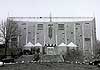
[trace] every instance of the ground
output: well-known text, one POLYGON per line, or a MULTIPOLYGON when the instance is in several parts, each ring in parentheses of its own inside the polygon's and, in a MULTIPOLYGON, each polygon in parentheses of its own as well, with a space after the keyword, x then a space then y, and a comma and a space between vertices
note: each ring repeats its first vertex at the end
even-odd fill
POLYGON ((27 63, 25 64, 15 64, 9 65, 5 65, 2 67, 0 67, 0 70, 100 70, 100 68, 96 66, 89 65, 85 65, 81 64, 83 65, 77 64, 73 64, 59 63, 27 63))

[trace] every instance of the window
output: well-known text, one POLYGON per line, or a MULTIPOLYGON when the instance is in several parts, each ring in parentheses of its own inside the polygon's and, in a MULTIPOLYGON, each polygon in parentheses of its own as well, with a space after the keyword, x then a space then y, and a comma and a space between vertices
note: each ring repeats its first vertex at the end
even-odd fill
POLYGON ((39 39, 38 37, 37 40, 39 39))
POLYGON ((76 25, 80 25, 80 23, 76 23, 76 25))
POLYGON ((75 29, 78 30, 78 28, 75 29))
POLYGON ((58 30, 64 30, 64 24, 58 24, 58 30))
POLYGON ((21 35, 20 35, 18 36, 23 36, 21 35))
POLYGON ((66 40, 69 41, 69 39, 66 40))
POLYGON ((73 34, 73 32, 70 33, 73 34))
POLYGON ((26 23, 22 23, 22 25, 26 25, 26 23))
POLYGON ((38 32, 37 34, 39 34, 38 32))
POLYGON ((42 18, 41 16, 40 18, 42 18))
POLYGON ((77 46, 79 46, 78 43, 77 46))
POLYGON ((24 29, 26 29, 25 27, 24 29))
POLYGON ((88 38, 85 38, 85 41, 90 41, 92 39, 88 38))
POLYGON ((38 24, 37 26, 38 30, 43 30, 43 24, 38 24))
POLYGON ((84 24, 88 24, 90 23, 86 23, 84 24))
POLYGON ((30 34, 32 32, 27 32, 30 34))
POLYGON ((81 34, 80 36, 82 36, 81 34))
POLYGON ((63 33, 61 34, 66 34, 64 33, 63 33))

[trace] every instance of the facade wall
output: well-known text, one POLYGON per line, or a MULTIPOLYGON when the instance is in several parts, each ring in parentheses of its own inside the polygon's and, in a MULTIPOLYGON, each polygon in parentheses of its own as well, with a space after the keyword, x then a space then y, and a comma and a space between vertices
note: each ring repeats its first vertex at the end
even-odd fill
POLYGON ((85 20, 87 21, 84 21, 80 20, 82 21, 68 22, 64 22, 66 21, 60 22, 59 21, 53 22, 54 21, 50 22, 51 21, 45 22, 36 22, 32 21, 34 22, 24 21, 17 21, 19 32, 20 32, 19 37, 19 47, 23 47, 26 43, 31 42, 34 44, 39 42, 41 44, 44 46, 46 44, 54 44, 58 45, 62 43, 69 44, 71 42, 72 42, 78 46, 80 50, 82 50, 84 54, 88 56, 89 55, 91 54, 91 56, 94 52, 96 37, 96 35, 95 20, 93 19, 89 21, 85 20))

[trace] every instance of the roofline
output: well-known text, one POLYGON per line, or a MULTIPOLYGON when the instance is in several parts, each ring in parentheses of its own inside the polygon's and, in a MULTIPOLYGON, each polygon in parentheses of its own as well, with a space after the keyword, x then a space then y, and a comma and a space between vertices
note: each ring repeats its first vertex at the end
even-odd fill
POLYGON ((63 18, 67 19, 65 18, 69 19, 72 18, 70 19, 74 18, 72 19, 76 18, 74 19, 79 18, 88 18, 86 19, 91 18, 96 18, 94 17, 6 17, 9 19, 40 19, 44 18, 48 19, 53 18, 63 18))

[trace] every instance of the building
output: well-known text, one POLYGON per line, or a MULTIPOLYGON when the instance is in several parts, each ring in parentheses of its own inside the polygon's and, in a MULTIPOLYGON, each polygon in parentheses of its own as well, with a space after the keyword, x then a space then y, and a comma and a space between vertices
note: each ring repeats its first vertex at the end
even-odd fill
POLYGON ((95 18, 93 17, 8 17, 8 20, 13 20, 15 23, 18 29, 17 28, 18 35, 14 37, 16 37, 17 38, 16 43, 17 41, 17 46, 22 47, 28 43, 29 42, 31 42, 33 44, 39 43, 43 45, 41 46, 50 45, 54 45, 58 46, 59 44, 64 43, 67 45, 71 42, 72 42, 78 46, 80 50, 82 50, 85 56, 92 55, 94 55, 95 51, 94 51, 96 39, 96 31, 95 18))

